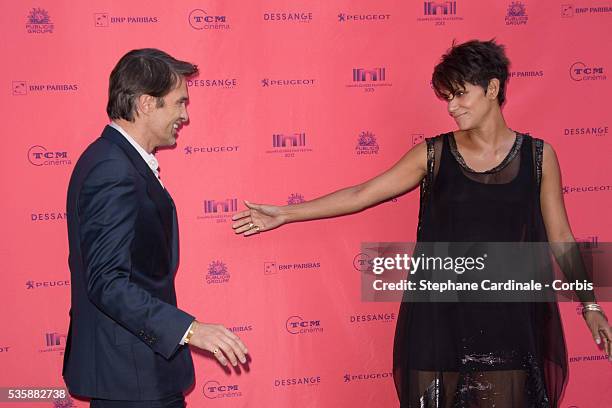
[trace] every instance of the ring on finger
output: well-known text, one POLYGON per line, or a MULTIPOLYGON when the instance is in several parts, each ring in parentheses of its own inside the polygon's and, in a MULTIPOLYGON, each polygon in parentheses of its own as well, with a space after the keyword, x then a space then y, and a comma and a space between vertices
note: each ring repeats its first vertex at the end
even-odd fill
POLYGON ((252 229, 254 227, 254 223, 252 222, 251 221, 248 225, 248 229, 252 229))
POLYGON ((212 352, 215 356, 219 353, 219 348, 215 348, 212 352))

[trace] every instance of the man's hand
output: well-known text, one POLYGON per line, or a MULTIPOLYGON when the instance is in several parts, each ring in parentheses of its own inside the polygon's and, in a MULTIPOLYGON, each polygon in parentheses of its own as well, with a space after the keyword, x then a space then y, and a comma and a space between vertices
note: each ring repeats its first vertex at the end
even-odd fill
POLYGON ((237 366, 239 360, 242 364, 246 363, 246 354, 248 354, 248 350, 239 337, 234 334, 221 325, 215 324, 210 324, 194 321, 192 327, 194 333, 190 339, 189 344, 204 350, 210 351, 223 366, 227 366, 229 360, 233 366, 237 366))

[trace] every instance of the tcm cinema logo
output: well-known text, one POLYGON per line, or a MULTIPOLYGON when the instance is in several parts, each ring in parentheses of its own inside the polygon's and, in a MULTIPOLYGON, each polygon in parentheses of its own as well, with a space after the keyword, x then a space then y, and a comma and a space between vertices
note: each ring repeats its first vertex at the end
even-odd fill
POLYGON ((377 87, 389 87, 393 85, 389 82, 387 82, 386 73, 386 68, 382 67, 369 69, 361 68, 353 68, 352 73, 352 83, 345 85, 349 88, 362 88, 366 92, 374 92, 377 87))
POLYGON ((33 222, 37 222, 60 221, 65 221, 67 217, 66 212, 39 212, 35 213, 30 213, 30 220, 33 222))
POLYGON ((230 281, 230 274, 226 265, 221 261, 216 260, 210 263, 205 277, 205 282, 208 284, 224 284, 230 281))
POLYGON ((344 384, 349 383, 357 381, 369 381, 385 379, 392 379, 393 377, 392 372, 375 372, 373 373, 348 373, 344 375, 344 384))
POLYGON ((352 315, 349 317, 349 321, 351 324, 370 323, 383 323, 394 322, 396 319, 396 313, 371 313, 369 314, 364 314, 352 315))
POLYGON ((338 22, 344 23, 345 22, 354 22, 358 23, 369 22, 386 22, 390 20, 392 14, 383 14, 379 13, 367 14, 340 13, 339 13, 338 16, 338 22))
POLYGON ((220 89, 232 89, 237 87, 237 78, 213 78, 207 79, 201 78, 203 79, 188 79, 187 84, 188 88, 197 88, 220 89))
POLYGON ((43 146, 39 145, 35 145, 30 148, 27 155, 29 161, 32 165, 37 166, 56 166, 71 165, 72 163, 66 151, 52 151, 48 150, 43 146))
POLYGON ((575 6, 572 4, 562 4, 561 7, 561 18, 571 18, 575 16, 605 14, 612 13, 612 6, 586 7, 575 6))
POLYGON ((582 81, 605 80, 607 79, 603 67, 599 66, 589 66, 581 62, 577 62, 572 64, 569 70, 571 79, 578 82, 582 81))
POLYGON ((463 20, 463 17, 457 15, 457 1, 424 1, 423 6, 422 17, 417 17, 417 22, 434 22, 434 25, 439 26, 446 25, 447 22, 458 21, 463 20))
POLYGON ((197 219, 204 220, 213 220, 218 223, 224 223, 231 219, 232 214, 238 211, 238 198, 228 198, 224 200, 203 200, 203 215, 197 217, 197 219))
POLYGON ((279 154, 285 157, 295 157, 296 154, 311 152, 313 149, 308 148, 306 134, 305 132, 286 133, 272 134, 272 150, 267 150, 266 154, 279 154))
POLYGON ((234 153, 239 151, 239 145, 229 146, 193 146, 189 145, 184 147, 183 150, 185 155, 209 154, 222 153, 234 153))
POLYGON ((377 142, 376 137, 372 132, 368 131, 364 131, 359 134, 358 139, 357 145, 355 151, 357 155, 374 155, 378 154, 379 150, 379 146, 377 142))
POLYGON ((60 84, 32 84, 28 85, 27 81, 12 81, 12 96, 23 96, 27 95, 31 93, 55 93, 76 92, 79 88, 78 84, 58 83, 60 84))
POLYGON ((528 17, 526 11, 526 7, 524 3, 520 1, 512 1, 508 7, 507 12, 505 19, 505 24, 518 26, 519 25, 526 25, 528 21, 528 17))
POLYGON ((286 328, 287 332, 293 335, 314 334, 323 333, 323 328, 320 320, 306 320, 299 316, 290 316, 286 322, 286 328))
POLYGON ((65 348, 67 336, 66 334, 61 334, 57 332, 49 332, 45 334, 45 347, 39 350, 39 352, 58 352, 61 354, 63 354, 65 348))
POLYGON ((158 16, 113 16, 108 13, 94 13, 94 26, 102 28, 117 25, 138 25, 155 24, 159 22, 158 16))
POLYGON ((304 196, 302 194, 296 193, 292 193, 287 199, 287 204, 290 205, 299 204, 305 202, 304 196))
POLYGON ((301 23, 310 23, 313 19, 312 12, 265 12, 263 15, 263 20, 267 22, 278 22, 301 23))
POLYGON ((26 29, 27 33, 32 34, 52 34, 54 30, 54 26, 47 10, 40 8, 33 8, 30 12, 27 17, 26 24, 26 29))
POLYGON ((68 280, 41 281, 28 280, 25 285, 27 290, 41 289, 45 289, 57 287, 65 287, 70 286, 70 281, 68 280))
POLYGON ((589 136, 607 136, 609 133, 609 126, 595 126, 593 127, 585 127, 565 128, 563 134, 566 136, 580 136, 584 135, 589 136))
POLYGON ((528 70, 526 71, 510 71, 509 75, 511 79, 512 78, 523 79, 521 78, 534 79, 538 79, 543 77, 544 75, 544 71, 542 70, 528 70))
POLYGON ((216 380, 212 380, 205 383, 202 388, 203 394, 206 398, 210 399, 233 398, 238 397, 242 397, 242 393, 239 388, 239 384, 222 384, 216 380))
POLYGON ((583 185, 579 186, 562 186, 563 194, 580 193, 587 193, 606 192, 612 191, 612 185, 583 185))
POLYGON ((310 87, 315 85, 315 78, 309 78, 311 79, 306 78, 298 79, 300 78, 286 79, 265 78, 261 80, 262 87, 270 87, 268 88, 277 87, 310 87))
POLYGON ((373 261, 371 256, 365 253, 358 253, 353 260, 353 266, 356 270, 360 272, 364 272, 371 271, 373 266, 373 261))
POLYGON ((228 22, 227 16, 223 15, 212 15, 201 9, 195 9, 190 12, 188 19, 191 27, 196 30, 229 30, 230 26, 228 22))
POLYGON ((321 376, 306 376, 304 377, 299 377, 279 378, 274 380, 274 388, 283 388, 297 386, 318 386, 321 382, 321 376))

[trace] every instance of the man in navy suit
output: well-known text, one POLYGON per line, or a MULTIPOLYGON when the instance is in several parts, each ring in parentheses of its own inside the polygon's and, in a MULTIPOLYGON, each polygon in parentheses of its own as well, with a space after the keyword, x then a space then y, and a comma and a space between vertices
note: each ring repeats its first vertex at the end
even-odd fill
POLYGON ((177 308, 174 280, 178 262, 178 233, 176 211, 172 199, 159 178, 157 161, 153 153, 158 147, 175 145, 177 131, 188 119, 186 105, 188 98, 186 79, 197 73, 197 67, 153 48, 132 51, 123 56, 111 73, 107 111, 112 122, 81 156, 73 171, 68 190, 67 205, 71 279, 71 318, 64 363, 63 375, 71 394, 91 398, 91 407, 104 408, 184 407, 184 392, 194 381, 193 363, 187 344, 212 352, 222 365, 245 363, 247 350, 240 339, 221 325, 200 323, 190 314, 177 308))

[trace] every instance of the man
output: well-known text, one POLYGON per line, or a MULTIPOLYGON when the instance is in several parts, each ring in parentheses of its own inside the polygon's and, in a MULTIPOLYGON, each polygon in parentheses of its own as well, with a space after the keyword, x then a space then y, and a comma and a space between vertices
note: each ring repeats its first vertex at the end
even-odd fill
POLYGON ((69 185, 67 203, 71 280, 71 318, 64 363, 63 375, 71 393, 91 398, 91 408, 185 407, 183 393, 194 381, 193 363, 187 344, 212 352, 222 365, 245 363, 247 350, 239 338, 222 326, 200 323, 191 315, 177 308, 174 281, 178 260, 178 234, 176 212, 173 201, 159 178, 157 160, 153 154, 156 148, 175 145, 177 130, 189 119, 186 107, 188 95, 185 79, 197 73, 197 67, 187 62, 179 61, 158 49, 132 50, 123 57, 111 73, 107 113, 113 122, 105 128, 101 136, 85 150, 75 167, 69 185))

